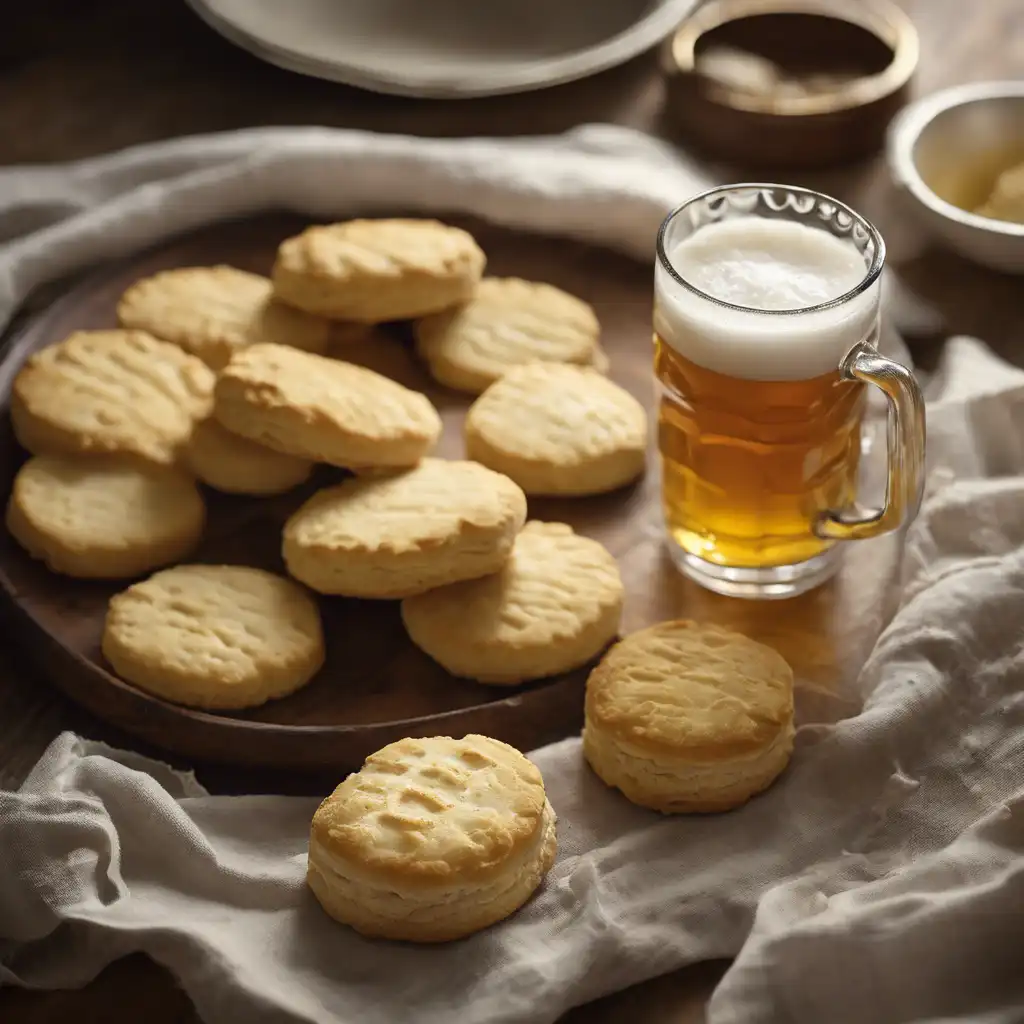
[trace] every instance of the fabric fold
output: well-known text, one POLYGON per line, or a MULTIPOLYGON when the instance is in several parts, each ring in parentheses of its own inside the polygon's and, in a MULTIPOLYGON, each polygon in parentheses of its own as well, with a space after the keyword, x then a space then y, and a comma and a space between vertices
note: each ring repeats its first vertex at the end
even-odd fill
POLYGON ((424 139, 327 128, 254 129, 143 146, 61 167, 26 167, 0 171, 0 238, 10 238, 27 217, 36 231, 9 241, 0 254, 0 329, 31 290, 81 267, 120 257, 180 233, 221 220, 267 211, 289 210, 315 217, 346 216, 383 208, 415 213, 453 213, 484 218, 497 224, 591 240, 647 259, 660 220, 676 201, 712 184, 697 166, 638 132, 607 126, 585 126, 565 136, 522 139, 424 139))

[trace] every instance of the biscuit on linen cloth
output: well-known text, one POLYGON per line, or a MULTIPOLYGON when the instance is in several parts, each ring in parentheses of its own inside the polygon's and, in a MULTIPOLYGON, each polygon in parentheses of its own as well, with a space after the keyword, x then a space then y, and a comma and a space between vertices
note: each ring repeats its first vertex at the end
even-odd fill
POLYGON ((407 319, 434 313, 470 299, 485 268, 485 255, 468 232, 431 220, 393 219, 359 219, 336 224, 312 227, 280 244, 272 275, 276 296, 296 308, 345 321, 373 323, 407 319))
POLYGON ((343 467, 400 467, 413 465, 433 448, 441 432, 441 418, 426 396, 363 367, 278 345, 260 344, 239 352, 221 373, 216 383, 214 415, 226 429, 279 452, 343 467))
POLYGON ((512 369, 483 393, 468 410, 464 426, 467 456, 514 479, 528 495, 590 495, 614 490, 634 480, 644 472, 647 438, 647 413, 634 397, 593 368, 549 363, 534 363, 512 369))
POLYGON ((503 566, 526 516, 526 499, 521 489, 506 477, 476 463, 427 458, 409 471, 385 477, 357 477, 316 493, 289 518, 283 533, 283 557, 290 574, 316 591, 327 594, 369 598, 403 598, 450 583, 494 573, 503 566))
POLYGON ((54 572, 77 578, 128 579, 185 557, 197 546, 204 528, 205 512, 203 500, 192 480, 177 470, 115 456, 88 459, 72 456, 36 456, 25 463, 16 475, 6 512, 7 529, 23 548, 54 572))
POLYGON ((191 435, 194 423, 210 412, 215 374, 200 360, 171 344, 136 330, 77 331, 62 342, 39 351, 27 360, 15 379, 10 410, 17 440, 33 454, 87 454, 126 453, 160 464, 172 464, 191 435))
POLYGON ((489 278, 482 280, 473 298, 467 304, 421 320, 415 326, 417 350, 434 376, 441 384, 477 395, 514 366, 536 361, 592 365, 605 359, 597 344, 601 327, 593 310, 587 303, 551 285, 510 278, 489 278))
POLYGON ((419 942, 439 942, 459 939, 508 917, 530 898, 555 860, 557 848, 556 815, 547 799, 540 771, 516 749, 485 736, 469 735, 461 739, 438 737, 399 740, 370 755, 359 772, 349 776, 319 807, 312 820, 307 873, 308 884, 328 915, 368 936, 419 942))
POLYGON ((517 537, 508 561, 497 574, 454 584, 402 601, 402 619, 413 642, 453 675, 496 685, 511 685, 572 670, 595 658, 617 635, 623 602, 623 586, 617 564, 609 552, 598 542, 575 534, 567 524, 529 521, 517 537))
POLYGON ((210 709, 237 709, 255 706, 298 690, 314 676, 324 661, 324 644, 319 611, 312 597, 296 583, 256 568, 218 565, 181 565, 162 571, 114 596, 110 601, 102 641, 102 653, 119 676, 143 690, 175 703, 210 709))
POLYGON ((229 431, 212 416, 197 425, 183 455, 183 461, 195 476, 210 487, 226 493, 256 496, 265 496, 283 493, 303 483, 312 473, 314 465, 311 461, 278 452, 229 431))
POLYGON ((592 768, 608 785, 619 788, 631 802, 663 812, 715 812, 734 808, 769 786, 787 765, 793 746, 793 673, 779 653, 736 632, 683 620, 662 623, 627 636, 607 653, 587 681, 583 751, 592 768))
POLYGON ((266 342, 283 344, 318 353, 326 352, 332 327, 329 322, 274 300, 272 283, 268 278, 229 266, 220 265, 211 267, 192 267, 172 269, 138 281, 127 289, 119 301, 117 313, 120 326, 143 330, 160 339, 177 344, 202 360, 213 369, 222 369, 236 351, 252 344, 266 342))

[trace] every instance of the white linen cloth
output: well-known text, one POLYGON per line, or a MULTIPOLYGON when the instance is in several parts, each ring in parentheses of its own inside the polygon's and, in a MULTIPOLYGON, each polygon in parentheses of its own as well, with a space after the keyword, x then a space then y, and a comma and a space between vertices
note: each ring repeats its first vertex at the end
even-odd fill
MULTIPOLYGON (((47 988, 83 985, 115 958, 142 950, 175 973, 206 1021, 511 1024, 553 1021, 568 1007, 697 960, 736 957, 708 1007, 709 1024, 1014 1024, 1024 1020, 1024 389, 1024 376, 970 339, 950 341, 928 403, 932 484, 885 602, 896 609, 856 682, 864 706, 839 725, 800 728, 791 769, 768 793, 727 816, 664 818, 632 807, 588 773, 575 738, 533 752, 559 817, 560 859, 536 898, 510 920, 464 942, 430 949, 368 941, 327 919, 304 886, 306 841, 315 798, 209 796, 190 774, 68 734, 57 738, 18 793, 0 793, 0 983, 47 988)), ((665 211, 704 183, 671 149, 621 129, 589 128, 560 139, 429 141, 320 130, 264 130, 174 142, 64 167, 0 170, 0 238, 37 229, 0 249, 0 321, 40 283, 213 219, 282 206, 325 217, 372 208, 466 212, 506 224, 589 238, 650 259, 654 232, 665 211)))

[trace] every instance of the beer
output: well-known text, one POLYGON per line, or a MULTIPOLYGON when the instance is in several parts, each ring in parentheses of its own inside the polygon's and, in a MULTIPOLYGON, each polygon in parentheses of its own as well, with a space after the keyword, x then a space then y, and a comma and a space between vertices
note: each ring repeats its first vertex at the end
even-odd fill
POLYGON ((658 423, 664 516, 670 536, 685 552, 719 565, 742 567, 776 566, 802 562, 821 554, 834 543, 814 536, 813 526, 817 513, 826 508, 844 508, 856 497, 864 384, 840 380, 838 371, 801 381, 752 381, 728 377, 687 360, 656 333, 655 371, 661 387, 658 423))
POLYGON ((875 336, 879 297, 877 280, 853 296, 869 271, 859 248, 818 226, 784 219, 740 216, 701 225, 680 239, 669 239, 656 272, 654 335, 663 511, 668 534, 684 569, 722 579, 718 566, 733 578, 771 579, 781 567, 787 580, 826 560, 835 541, 819 535, 815 525, 823 512, 853 506, 857 492, 865 384, 842 376, 839 366, 851 348, 875 336))

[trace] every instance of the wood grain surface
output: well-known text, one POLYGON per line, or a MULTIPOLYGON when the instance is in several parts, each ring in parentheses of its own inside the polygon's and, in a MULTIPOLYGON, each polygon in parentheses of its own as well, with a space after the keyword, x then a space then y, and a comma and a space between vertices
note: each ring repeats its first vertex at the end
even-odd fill
MULTIPOLYGON (((591 121, 614 122, 666 135, 662 112, 663 82, 652 54, 598 77, 537 94, 473 101, 421 102, 367 94, 273 69, 228 45, 200 23, 179 0, 37 0, 5 11, 0 40, 0 164, 72 159, 173 135, 269 124, 322 124, 434 136, 535 134, 560 131, 591 121)), ((891 190, 880 159, 825 173, 788 175, 789 181, 831 191, 871 217, 882 229, 902 279, 944 315, 943 333, 973 333, 1015 362, 1024 364, 1024 313, 1019 280, 1002 278, 920 245, 891 190)), ((960 0, 903 0, 921 35, 922 59, 914 91, 920 95, 950 83, 1024 76, 1024 5, 1018 0, 991 0, 969 5, 960 0)), ((143 958, 133 957, 115 964, 81 992, 31 993, 0 989, 0 1019, 32 1024, 147 1021, 151 1024, 192 1024, 198 1019, 168 973, 143 958)), ((58 731, 71 728, 118 745, 141 746, 119 731, 104 726, 59 695, 20 657, 8 622, 0 654, 0 784, 17 784, 58 731)), ((841 692, 859 641, 837 646, 835 624, 856 618, 868 626, 884 612, 870 606, 870 587, 865 587, 858 607, 837 607, 825 592, 789 603, 790 616, 760 628, 797 650, 804 638, 815 638, 805 662, 800 708, 806 717, 834 717, 852 697, 841 692)), ((725 965, 690 967, 569 1013, 574 1024, 640 1020, 648 1024, 693 1024, 704 1019, 704 1004, 725 965)), ((640 565, 627 585, 641 595, 661 586, 676 588, 679 607, 688 613, 741 616, 731 602, 690 594, 678 578, 659 576, 664 570, 640 565)), ((198 765, 199 775, 213 790, 226 792, 309 789, 310 781, 198 765)), ((917 339, 914 358, 927 365, 934 357, 933 339, 917 339)), ((888 572, 884 551, 873 560, 863 558, 865 576, 888 572)), ((723 180, 746 178, 745 168, 731 165, 717 171, 723 180)), ((55 289, 35 298, 36 307, 46 303, 55 289)))

